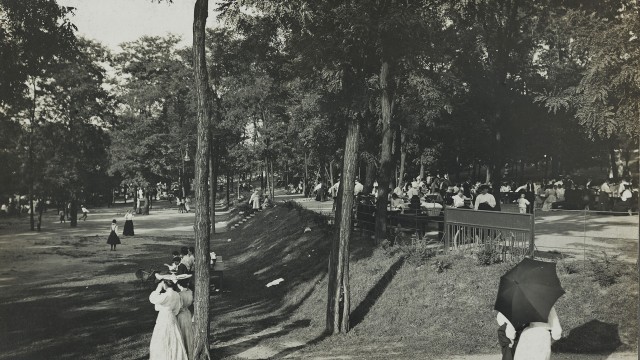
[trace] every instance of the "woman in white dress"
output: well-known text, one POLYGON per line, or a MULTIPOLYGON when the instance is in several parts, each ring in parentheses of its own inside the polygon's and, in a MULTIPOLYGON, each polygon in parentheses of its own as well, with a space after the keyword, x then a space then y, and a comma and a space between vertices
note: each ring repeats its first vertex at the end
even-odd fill
POLYGON ((128 210, 124 217, 125 219, 125 223, 123 231, 123 235, 126 236, 134 236, 134 228, 133 221, 134 215, 133 215, 131 210, 128 210))
POLYGON ((189 309, 193 302, 193 293, 189 288, 189 279, 185 279, 178 282, 178 286, 180 290, 179 294, 182 306, 177 316, 178 325, 180 329, 185 347, 189 356, 191 356, 193 340, 193 334, 192 315, 189 309))
POLYGON ((151 303, 155 305, 155 309, 158 313, 150 344, 150 360, 188 360, 188 358, 176 316, 177 316, 181 309, 181 300, 177 286, 172 280, 165 279, 159 283, 155 291, 150 294, 149 299, 151 303))
POLYGON ((555 308, 552 306, 547 322, 532 322, 523 330, 520 336, 519 341, 514 354, 514 360, 549 360, 551 356, 551 338, 558 341, 562 334, 562 330, 555 308))
POLYGON ((249 201, 250 205, 252 205, 252 208, 255 213, 260 207, 260 199, 259 192, 256 190, 252 195, 249 201))

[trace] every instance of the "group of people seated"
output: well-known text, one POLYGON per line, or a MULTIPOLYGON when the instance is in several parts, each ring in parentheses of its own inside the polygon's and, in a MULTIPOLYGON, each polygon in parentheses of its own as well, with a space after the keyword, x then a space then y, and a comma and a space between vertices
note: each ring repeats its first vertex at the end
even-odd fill
POLYGON ((195 247, 181 247, 180 251, 174 251, 171 257, 172 259, 171 264, 163 264, 167 267, 170 274, 180 275, 183 274, 193 274, 195 262, 195 257, 194 255, 195 251, 195 247))
MULTIPOLYGON (((616 213, 631 213, 637 210, 638 189, 627 178, 616 182, 610 179, 605 180, 600 187, 590 180, 584 185, 575 183, 569 176, 563 178, 537 181, 528 181, 519 187, 512 182, 504 182, 500 187, 500 194, 492 194, 493 185, 477 182, 473 185, 470 180, 462 183, 452 183, 446 175, 444 178, 434 177, 424 180, 420 176, 403 183, 390 190, 389 199, 389 210, 413 213, 425 209, 430 216, 445 206, 457 208, 494 211, 500 209, 499 204, 516 203, 520 213, 532 213, 535 208, 544 211, 555 209, 612 211, 616 213)), ((370 197, 369 202, 375 202, 378 191, 377 182, 374 182, 370 197)), ((361 189, 353 192, 362 197, 362 185, 356 180, 355 189, 361 189)))

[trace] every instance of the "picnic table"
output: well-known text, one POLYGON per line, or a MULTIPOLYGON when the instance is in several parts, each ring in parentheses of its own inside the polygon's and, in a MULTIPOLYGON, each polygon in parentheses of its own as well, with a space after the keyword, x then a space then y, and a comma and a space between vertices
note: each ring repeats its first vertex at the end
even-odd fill
MULTIPOLYGON (((443 210, 443 206, 441 204, 433 202, 427 202, 421 201, 421 209, 426 211, 428 216, 439 216, 442 210, 443 210)), ((409 203, 405 203, 401 205, 401 206, 404 211, 410 210, 409 203)))
POLYGON ((391 227, 398 227, 404 230, 416 231, 421 236, 427 233, 430 224, 436 224, 439 232, 443 231, 444 216, 440 215, 441 208, 437 208, 438 212, 424 212, 420 211, 411 213, 408 212, 412 210, 406 210, 404 214, 399 211, 388 211, 388 222, 391 227))

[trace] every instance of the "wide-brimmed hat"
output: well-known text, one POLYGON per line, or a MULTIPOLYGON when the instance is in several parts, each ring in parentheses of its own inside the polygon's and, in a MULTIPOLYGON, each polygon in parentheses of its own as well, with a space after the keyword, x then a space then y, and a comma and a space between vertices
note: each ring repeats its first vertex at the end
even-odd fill
POLYGON ((487 184, 483 184, 479 186, 478 189, 480 191, 487 189, 488 191, 490 188, 491 187, 487 184))
POLYGON ((169 280, 175 283, 176 283, 180 280, 186 279, 192 277, 192 274, 182 274, 178 275, 174 274, 168 274, 164 275, 157 273, 155 273, 155 277, 159 280, 169 280))

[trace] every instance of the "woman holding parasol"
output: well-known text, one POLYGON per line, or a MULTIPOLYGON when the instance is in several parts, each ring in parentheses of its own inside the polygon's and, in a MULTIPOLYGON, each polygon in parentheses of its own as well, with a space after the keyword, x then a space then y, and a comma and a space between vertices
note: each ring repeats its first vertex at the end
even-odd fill
POLYGON ((503 353, 503 359, 527 360, 549 360, 551 353, 551 338, 557 340, 561 337, 562 331, 554 305, 558 298, 562 296, 564 292, 557 277, 555 263, 539 261, 526 258, 500 278, 498 294, 494 308, 499 311, 497 319, 500 326, 499 335, 503 353), (522 330, 518 340, 518 330, 522 330))

